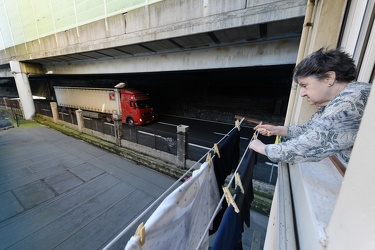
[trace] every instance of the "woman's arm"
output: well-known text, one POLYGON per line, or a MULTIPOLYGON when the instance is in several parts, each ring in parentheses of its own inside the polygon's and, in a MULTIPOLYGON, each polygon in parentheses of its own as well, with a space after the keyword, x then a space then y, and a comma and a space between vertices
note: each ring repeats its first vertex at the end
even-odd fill
MULTIPOLYGON (((308 122, 306 131, 294 138, 278 144, 274 144, 264 145, 265 155, 271 160, 276 162, 281 161, 292 163, 310 161, 319 161, 329 156, 336 154, 345 155, 345 161, 349 160, 351 150, 354 144, 363 113, 369 93, 369 88, 365 89, 348 89, 333 100, 324 108, 319 108, 318 110, 308 122)), ((263 148, 258 144, 256 148, 263 148)))
POLYGON ((254 130, 256 130, 261 134, 265 136, 277 135, 278 136, 286 136, 288 130, 286 126, 282 126, 266 125, 256 125, 258 126, 254 127, 254 130))

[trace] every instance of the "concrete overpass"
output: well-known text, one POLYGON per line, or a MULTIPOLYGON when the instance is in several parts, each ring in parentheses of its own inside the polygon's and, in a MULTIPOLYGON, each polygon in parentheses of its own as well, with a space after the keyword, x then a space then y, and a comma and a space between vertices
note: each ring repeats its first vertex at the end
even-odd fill
POLYGON ((179 0, 147 1, 143 3, 125 7, 118 3, 115 9, 107 0, 102 5, 94 5, 89 1, 82 1, 80 6, 74 1, 63 4, 51 1, 47 6, 32 6, 28 8, 20 3, 10 4, 4 1, 0 8, 4 15, 0 22, 2 47, 0 54, 0 77, 15 77, 19 94, 22 100, 31 94, 21 93, 27 81, 27 75, 62 74, 108 74, 142 72, 159 72, 185 70, 233 68, 267 65, 294 64, 297 56, 299 40, 306 8, 306 0, 291 1, 285 0, 252 1, 246 0, 231 1, 199 0, 183 1, 179 0), (68 24, 60 21, 67 17, 76 22, 68 24), (92 19, 87 13, 99 12, 92 19), (35 30, 36 34, 30 35, 30 30, 35 30), (17 78, 17 72, 22 74, 17 78), (49 25, 50 29, 45 28, 49 25))

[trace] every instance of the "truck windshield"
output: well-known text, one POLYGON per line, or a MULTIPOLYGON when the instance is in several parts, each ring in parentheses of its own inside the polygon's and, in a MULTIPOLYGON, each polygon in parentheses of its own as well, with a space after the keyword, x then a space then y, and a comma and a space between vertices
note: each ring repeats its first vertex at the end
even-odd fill
POLYGON ((150 100, 140 100, 136 101, 136 106, 137 108, 141 108, 141 109, 143 108, 147 108, 152 107, 150 100))

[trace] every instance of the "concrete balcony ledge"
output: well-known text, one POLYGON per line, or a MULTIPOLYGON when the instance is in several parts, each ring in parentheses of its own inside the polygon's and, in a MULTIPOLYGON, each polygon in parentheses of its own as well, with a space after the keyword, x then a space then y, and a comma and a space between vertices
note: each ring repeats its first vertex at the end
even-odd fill
POLYGON ((330 160, 327 158, 319 162, 312 162, 289 166, 291 181, 291 185, 298 236, 301 249, 324 249, 327 243, 327 236, 325 230, 328 225, 335 207, 338 195, 340 190, 343 177, 338 171, 330 160))

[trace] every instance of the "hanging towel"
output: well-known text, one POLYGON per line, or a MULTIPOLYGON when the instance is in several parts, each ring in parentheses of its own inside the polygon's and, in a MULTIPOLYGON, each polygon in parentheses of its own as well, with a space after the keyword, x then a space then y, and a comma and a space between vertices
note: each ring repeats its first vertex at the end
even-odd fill
MULTIPOLYGON (((174 249, 185 250, 196 249, 203 234, 220 200, 215 174, 212 165, 205 162, 200 168, 192 173, 192 177, 177 188, 169 195, 164 200, 150 217, 145 224, 145 242, 143 246, 138 243, 139 236, 133 236, 126 245, 125 250, 136 249, 148 250, 146 249, 159 250, 174 249)), ((201 249, 208 249, 208 233, 204 241, 201 245, 201 249)))

